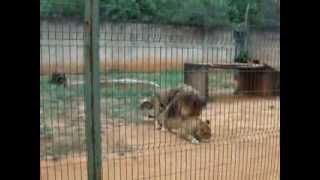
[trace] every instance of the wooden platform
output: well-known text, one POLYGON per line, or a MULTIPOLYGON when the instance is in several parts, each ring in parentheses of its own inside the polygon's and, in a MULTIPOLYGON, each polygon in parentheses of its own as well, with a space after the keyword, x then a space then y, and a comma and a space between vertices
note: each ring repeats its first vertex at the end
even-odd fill
POLYGON ((280 71, 277 70, 265 64, 238 63, 226 64, 202 64, 184 63, 184 80, 185 84, 188 84, 199 90, 202 95, 208 97, 208 72, 215 69, 233 69, 239 71, 234 77, 238 84, 236 94, 271 96, 278 96, 280 93, 280 71))

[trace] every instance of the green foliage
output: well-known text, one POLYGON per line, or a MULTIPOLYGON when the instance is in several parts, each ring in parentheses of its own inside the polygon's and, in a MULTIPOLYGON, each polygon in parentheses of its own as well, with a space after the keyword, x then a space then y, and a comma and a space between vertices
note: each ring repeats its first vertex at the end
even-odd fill
MULTIPOLYGON (((154 95, 156 89, 152 87, 148 88, 140 88, 135 85, 130 85, 126 88, 122 88, 116 85, 112 85, 101 89, 101 97, 106 98, 108 106, 106 108, 108 116, 117 120, 124 121, 129 120, 137 123, 142 122, 144 115, 140 108, 140 100, 144 97, 150 97, 154 95)), ((162 90, 164 88, 174 87, 183 82, 183 71, 168 71, 151 73, 129 72, 124 72, 113 70, 107 73, 106 77, 109 79, 114 79, 129 78, 142 80, 151 81, 160 85, 162 90)))
MULTIPOLYGON (((60 115, 63 114, 68 111, 71 107, 70 103, 72 102, 72 99, 83 97, 84 93, 84 87, 83 85, 79 85, 79 87, 66 88, 62 86, 49 83, 49 77, 47 76, 41 76, 40 79, 40 108, 42 109, 43 113, 41 117, 44 121, 43 123, 43 127, 45 127, 46 123, 45 121, 55 119, 60 115)), ((66 77, 69 80, 80 81, 79 77, 76 75, 70 75, 66 77)))
POLYGON ((280 1, 278 1, 264 0, 263 2, 262 0, 261 10, 262 18, 261 16, 262 21, 262 25, 263 24, 266 26, 279 26, 280 24, 280 4, 279 6, 280 1))
POLYGON ((241 50, 239 54, 235 59, 235 62, 243 63, 247 63, 249 59, 249 56, 248 51, 244 50, 241 50))
POLYGON ((138 4, 135 2, 137 1, 127 0, 101 0, 100 4, 101 4, 100 14, 104 17, 104 16, 113 21, 117 20, 118 21, 123 21, 128 19, 133 20, 137 20, 140 15, 140 10, 138 4))
POLYGON ((40 16, 45 17, 49 17, 68 16, 66 17, 75 16, 83 16, 84 12, 84 0, 65 0, 61 1, 57 0, 41 0, 40 3, 40 16))
POLYGON ((228 14, 230 22, 234 24, 238 24, 244 22, 245 20, 245 15, 247 6, 249 5, 248 20, 249 24, 260 24, 262 19, 261 9, 261 0, 230 0, 228 6, 228 14))
POLYGON ((200 4, 198 1, 187 1, 182 4, 181 4, 180 8, 178 7, 176 12, 172 17, 167 20, 171 19, 171 23, 180 24, 198 25, 199 26, 203 25, 204 26, 215 26, 224 25, 228 23, 228 19, 227 15, 224 10, 225 7, 221 6, 222 5, 218 6, 214 1, 207 0, 203 0, 200 4))
POLYGON ((210 0, 195 1, 163 0, 156 1, 152 0, 135 0, 137 1, 127 0, 109 1, 103 0, 102 2, 101 15, 112 21, 131 21, 150 22, 154 22, 170 24, 177 24, 200 25, 204 25, 209 26, 214 25, 227 24, 227 17, 222 8, 215 4, 214 1, 210 0))
MULTIPOLYGON (((137 22, 173 24, 195 25, 208 26, 216 26, 233 24, 237 24, 244 21, 246 8, 248 4, 250 4, 249 17, 249 22, 254 25, 261 25, 265 23, 274 23, 279 21, 280 13, 280 7, 275 1, 269 0, 188 0, 100 0, 100 14, 102 18, 106 18, 110 21, 125 22, 129 21, 137 22)), ((69 16, 83 16, 84 12, 84 0, 64 0, 63 2, 58 0, 40 0, 40 13, 42 17, 69 16)))
POLYGON ((253 25, 258 27, 263 26, 278 26, 280 22, 280 8, 279 1, 269 0, 229 0, 228 7, 228 15, 229 19, 232 24, 237 24, 241 23, 245 21, 245 15, 247 6, 249 3, 248 22, 251 25, 253 25))

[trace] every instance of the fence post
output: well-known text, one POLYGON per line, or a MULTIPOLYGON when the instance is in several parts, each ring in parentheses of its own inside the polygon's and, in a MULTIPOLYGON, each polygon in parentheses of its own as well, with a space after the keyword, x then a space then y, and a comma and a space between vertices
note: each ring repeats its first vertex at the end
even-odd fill
POLYGON ((99 0, 85 0, 85 20, 84 29, 85 33, 84 42, 84 55, 85 87, 85 111, 86 117, 85 126, 85 130, 87 153, 87 170, 88 180, 101 180, 101 136, 100 129, 101 125, 100 118, 100 94, 99 71, 99 0))

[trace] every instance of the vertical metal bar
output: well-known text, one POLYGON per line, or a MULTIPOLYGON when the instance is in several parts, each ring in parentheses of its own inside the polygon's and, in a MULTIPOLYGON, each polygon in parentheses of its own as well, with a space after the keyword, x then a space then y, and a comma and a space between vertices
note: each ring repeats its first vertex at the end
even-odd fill
POLYGON ((84 51, 84 56, 85 64, 84 62, 85 78, 85 102, 86 124, 85 132, 86 134, 87 156, 87 164, 88 180, 101 180, 101 137, 100 128, 101 124, 100 119, 100 95, 99 72, 99 7, 99 0, 85 0, 85 22, 84 27, 85 35, 84 44, 85 42, 84 51))

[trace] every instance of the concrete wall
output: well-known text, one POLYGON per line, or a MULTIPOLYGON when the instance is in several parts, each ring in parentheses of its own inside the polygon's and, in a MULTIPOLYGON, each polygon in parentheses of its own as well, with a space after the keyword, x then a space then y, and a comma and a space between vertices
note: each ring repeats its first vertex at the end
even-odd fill
MULTIPOLYGON (((207 30, 191 27, 137 24, 117 24, 101 23, 100 36, 100 53, 101 69, 116 69, 130 71, 157 71, 175 69, 181 69, 184 62, 227 63, 233 62, 235 47, 231 29, 213 29, 207 30)), ((78 21, 46 21, 40 21, 40 52, 41 74, 45 74, 53 71, 63 71, 67 73, 82 73, 83 65, 83 24, 78 21)), ((280 67, 280 36, 278 32, 252 32, 250 40, 250 53, 253 57, 271 65, 280 67)))

